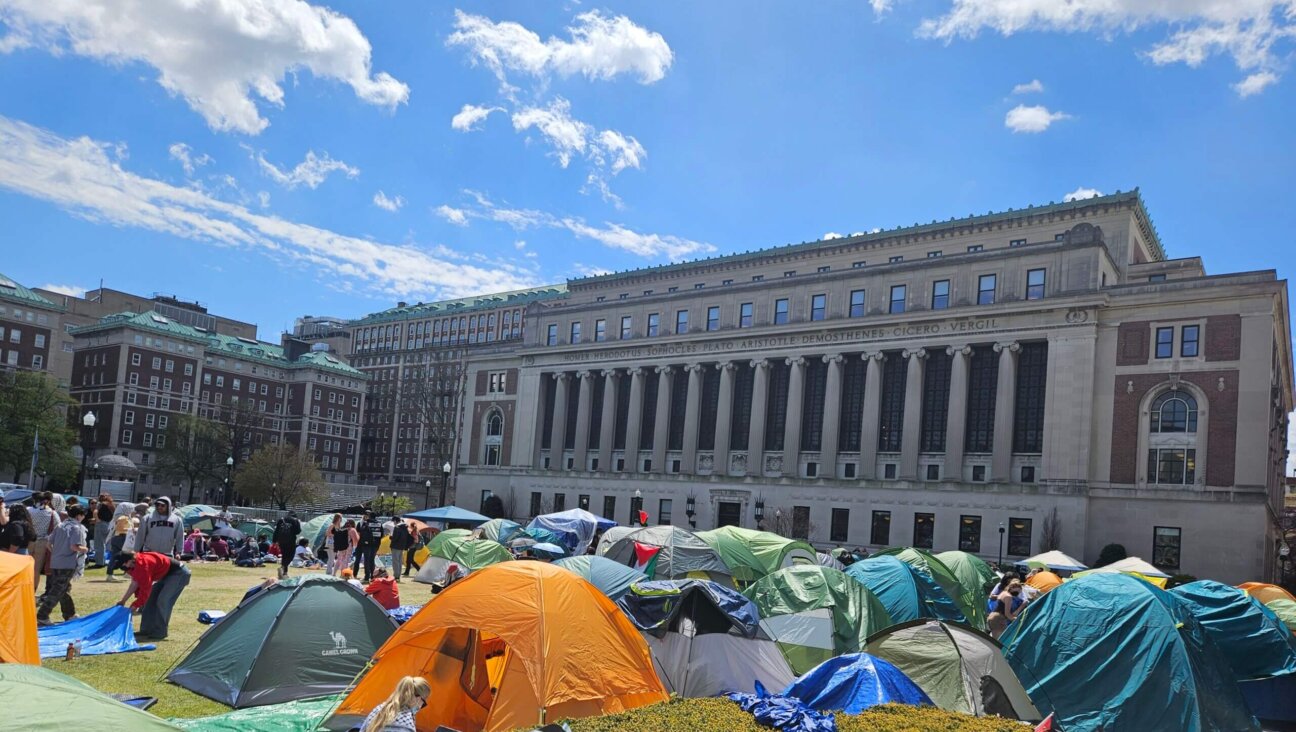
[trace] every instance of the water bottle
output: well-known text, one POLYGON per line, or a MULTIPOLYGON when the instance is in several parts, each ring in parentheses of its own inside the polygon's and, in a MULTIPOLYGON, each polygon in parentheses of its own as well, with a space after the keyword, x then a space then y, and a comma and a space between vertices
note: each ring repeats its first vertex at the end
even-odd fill
POLYGON ((75 642, 75 655, 78 659, 82 654, 82 640, 78 638, 75 642))
POLYGON ((74 642, 69 642, 67 646, 65 657, 65 661, 71 661, 75 656, 76 650, 74 642))

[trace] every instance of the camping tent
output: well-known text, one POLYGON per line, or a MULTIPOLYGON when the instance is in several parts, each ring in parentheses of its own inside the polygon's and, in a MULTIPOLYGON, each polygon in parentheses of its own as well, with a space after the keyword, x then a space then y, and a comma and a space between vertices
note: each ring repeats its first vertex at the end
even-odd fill
POLYGON ((1027 585, 1039 591, 1040 594, 1046 593, 1063 584, 1062 578, 1050 571, 1041 571, 1027 578, 1025 582, 1027 585))
POLYGON ((32 597, 35 585, 34 562, 30 556, 0 552, 0 620, 0 663, 8 664, 15 663, 40 665, 40 658, 37 634, 36 609, 32 597))
POLYGON ((573 572, 584 578, 614 601, 626 593, 634 583, 646 580, 646 575, 632 568, 614 562, 606 558, 588 555, 558 559, 553 564, 573 572))
POLYGON ((942 709, 981 716, 995 715, 1011 719, 1038 721, 1041 717, 1022 685, 1002 655, 1000 644, 987 634, 965 625, 921 620, 893 626, 870 637, 864 650, 895 665, 915 683, 942 709))
POLYGON ((819 565, 828 567, 839 570, 844 570, 845 566, 839 559, 830 553, 822 552, 817 552, 817 561, 819 565))
POLYGON ((1229 662, 1238 681, 1296 673, 1296 639, 1275 613, 1241 590, 1218 582, 1202 580, 1175 587, 1170 592, 1184 601, 1229 662))
POLYGON ((893 556, 876 556, 854 563, 847 567, 846 574, 864 584, 881 601, 893 620, 897 623, 920 619, 936 619, 964 623, 968 620, 956 603, 929 577, 908 564, 893 556))
POLYGON ((214 516, 219 514, 219 509, 205 504, 189 504, 174 509, 175 515, 181 518, 186 528, 190 527, 201 518, 204 516, 214 516))
POLYGON ((687 530, 672 526, 657 526, 622 532, 618 526, 607 533, 617 532, 620 538, 604 550, 603 556, 620 564, 638 567, 654 579, 673 579, 682 578, 709 579, 726 583, 729 570, 715 549, 687 530))
POLYGON ((336 577, 314 574, 283 580, 250 597, 220 622, 205 632, 191 652, 167 675, 168 680, 201 695, 236 708, 270 704, 341 692, 364 667, 373 653, 394 631, 396 624, 384 609, 351 583, 336 577))
POLYGON ((89 719, 94 726, 105 729, 147 732, 179 732, 179 728, 149 713, 123 703, 94 689, 81 681, 49 669, 25 664, 3 663, 0 667, 0 688, 4 689, 4 713, 13 729, 69 730, 85 726, 89 719))
POLYGON ((559 512, 537 516, 528 524, 527 529, 543 529, 557 534, 559 539, 558 543, 566 548, 571 555, 584 554, 602 522, 607 521, 585 510, 577 508, 559 512))
POLYGON ((502 544, 486 539, 476 539, 468 529, 448 529, 437 534, 427 545, 428 556, 415 577, 416 581, 431 584, 443 584, 452 565, 463 573, 468 573, 496 563, 511 560, 513 555, 502 544))
POLYGON ((1288 600, 1281 598, 1277 598, 1264 605, 1269 609, 1274 612, 1292 633, 1296 633, 1296 601, 1288 600))
POLYGON ((644 528, 636 525, 626 526, 619 525, 608 529, 602 533, 596 546, 596 555, 601 556, 605 555, 610 547, 626 535, 644 528))
POLYGON ((454 506, 443 506, 405 514, 402 518, 411 518, 426 523, 437 523, 441 524, 460 523, 476 526, 489 520, 487 516, 454 506))
POLYGON ((892 619, 879 599, 861 583, 839 570, 819 565, 797 565, 776 571, 752 584, 743 593, 754 601, 761 618, 761 626, 777 644, 795 672, 804 673, 832 656, 860 651, 870 635, 892 624, 892 619))
POLYGON ((493 565, 450 586, 399 629, 374 656, 372 666, 326 724, 329 729, 350 729, 386 698, 402 676, 421 675, 432 685, 428 705, 417 715, 418 729, 432 730, 441 725, 455 729, 495 731, 532 728, 555 720, 610 714, 667 700, 666 692, 652 670, 650 654, 641 635, 613 602, 583 579, 566 570, 542 562, 522 561, 493 565))
POLYGON ((487 521, 476 528, 478 536, 504 544, 521 533, 523 529, 521 525, 511 520, 500 518, 495 518, 487 521))
POLYGON ((685 697, 708 697, 731 691, 752 693, 757 682, 769 688, 781 688, 796 677, 776 644, 760 629, 758 611, 750 600, 733 590, 716 583, 702 580, 668 580, 639 583, 617 603, 643 633, 653 656, 654 664, 667 690, 685 697))
POLYGON ((1296 597, 1282 587, 1272 584, 1253 582, 1248 582, 1236 586, 1262 603, 1267 605, 1274 600, 1281 599, 1296 602, 1296 597))
POLYGON ((1096 574, 1068 582, 1028 605, 1002 637, 1004 654, 1041 714, 1054 714, 1059 727, 1070 732, 1169 730, 1188 732, 1258 732, 1259 727, 1246 706, 1226 660, 1186 605, 1176 596, 1125 574, 1096 574))
POLYGON ((1151 564, 1137 557, 1128 557, 1106 565, 1078 573, 1074 576, 1084 576, 1099 573, 1134 573, 1150 578, 1168 579, 1169 575, 1163 572, 1151 564))
POLYGON ((797 564, 817 564, 817 554, 813 547, 804 541, 789 539, 770 532, 752 530, 734 526, 726 526, 709 531, 698 532, 696 536, 716 550, 735 580, 741 583, 750 583, 781 568, 797 564))
MULTIPOLYGON (((302 523, 302 532, 299 538, 305 538, 309 540, 312 551, 318 552, 327 537, 327 530, 331 524, 334 514, 326 513, 302 523)), ((273 524, 271 528, 273 535, 273 524)))
POLYGON ((935 553, 936 558, 944 564, 955 576, 963 587, 976 592, 978 601, 984 599, 993 585, 997 581, 998 576, 988 563, 973 553, 956 550, 935 553))
POLYGON ((931 699, 898 668, 888 662, 865 653, 855 653, 830 659, 811 670, 783 691, 783 695, 798 698, 807 706, 818 711, 840 711, 856 715, 875 705, 891 703, 914 705, 932 705, 931 699))
POLYGON ((920 571, 936 582, 955 603, 971 625, 980 629, 986 629, 986 588, 982 587, 979 578, 967 584, 962 583, 957 575, 931 552, 923 549, 912 548, 891 548, 873 556, 893 556, 920 571))
POLYGON ((1058 550, 1052 550, 1016 562, 1016 566, 1020 569, 1027 570, 1031 568, 1047 569, 1056 573, 1065 572, 1078 572, 1088 568, 1083 563, 1058 550))

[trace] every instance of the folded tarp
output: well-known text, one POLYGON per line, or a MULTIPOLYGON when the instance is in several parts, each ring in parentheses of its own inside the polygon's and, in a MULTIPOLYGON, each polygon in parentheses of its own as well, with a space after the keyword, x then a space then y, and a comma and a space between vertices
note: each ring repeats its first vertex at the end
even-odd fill
POLYGON ((85 656, 153 650, 157 647, 152 644, 142 645, 137 643, 132 625, 130 609, 119 606, 113 606, 103 610, 65 622, 37 629, 41 658, 65 657, 69 643, 80 641, 80 654, 85 656))
POLYGON ((316 729, 338 701, 338 696, 327 696, 314 699, 301 700, 271 705, 248 708, 213 716, 188 719, 171 719, 172 723, 190 732, 243 732, 247 730, 272 730, 276 732, 309 732, 316 729))

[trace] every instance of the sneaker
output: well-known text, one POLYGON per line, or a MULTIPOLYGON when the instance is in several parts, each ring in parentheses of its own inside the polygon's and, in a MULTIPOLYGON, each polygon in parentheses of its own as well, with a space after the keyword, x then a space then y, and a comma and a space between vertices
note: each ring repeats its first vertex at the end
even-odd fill
POLYGON ((63 622, 70 622, 78 619, 82 616, 76 615, 72 615, 74 616, 66 617, 64 618, 63 622))
POLYGON ((38 627, 49 627, 55 624, 48 619, 44 619, 38 618, 37 623, 38 627))
POLYGON ((119 578, 113 575, 106 575, 105 580, 106 582, 117 583, 121 581, 119 578))

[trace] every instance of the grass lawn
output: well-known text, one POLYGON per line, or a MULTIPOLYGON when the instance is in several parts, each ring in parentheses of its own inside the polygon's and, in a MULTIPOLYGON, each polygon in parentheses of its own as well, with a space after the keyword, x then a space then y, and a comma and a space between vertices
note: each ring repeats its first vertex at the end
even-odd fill
MULTIPOLYGON (((189 563, 193 578, 178 600, 171 620, 168 639, 157 643, 155 651, 83 657, 70 662, 61 658, 46 660, 42 664, 56 671, 76 677, 102 691, 158 697, 160 702, 149 711, 163 717, 199 717, 227 712, 230 708, 165 681, 163 677, 170 668, 183 657, 208 626, 198 623, 197 616, 200 610, 232 610, 248 589, 266 577, 273 578, 277 567, 241 568, 223 563, 189 563)), ((128 586, 128 579, 118 583, 105 582, 103 570, 88 570, 83 578, 73 585, 72 594, 80 614, 85 615, 118 602, 128 586)), ((292 574, 307 574, 307 570, 291 569, 292 574)), ((51 619, 58 621, 59 616, 56 608, 51 619)), ((138 630, 138 615, 134 621, 138 630)))

